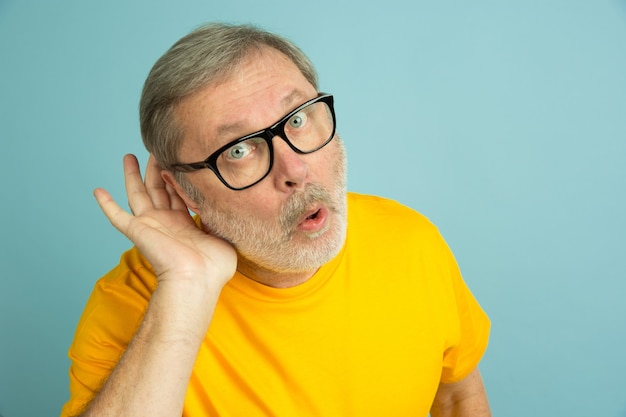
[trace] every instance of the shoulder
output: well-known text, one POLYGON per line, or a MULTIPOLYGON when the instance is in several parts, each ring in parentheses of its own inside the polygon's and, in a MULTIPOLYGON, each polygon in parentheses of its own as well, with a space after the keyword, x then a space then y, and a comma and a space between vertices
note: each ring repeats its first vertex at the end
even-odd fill
POLYGON ((120 263, 98 280, 96 286, 96 290, 100 287, 110 288, 125 287, 130 291, 135 292, 141 297, 148 300, 157 285, 157 280, 152 267, 135 246, 122 254, 119 262, 120 263))
POLYGON ((422 238, 439 238, 439 232, 435 225, 425 216, 412 208, 393 200, 377 196, 353 193, 348 193, 348 222, 350 230, 355 232, 374 233, 406 238, 412 236, 418 236, 422 238))
POLYGON ((120 262, 112 269, 97 281, 87 302, 77 329, 77 335, 88 329, 93 330, 94 326, 113 327, 117 324, 123 327, 129 326, 134 327, 138 324, 146 309, 150 298, 157 285, 157 281, 151 266, 135 247, 121 254, 120 262))

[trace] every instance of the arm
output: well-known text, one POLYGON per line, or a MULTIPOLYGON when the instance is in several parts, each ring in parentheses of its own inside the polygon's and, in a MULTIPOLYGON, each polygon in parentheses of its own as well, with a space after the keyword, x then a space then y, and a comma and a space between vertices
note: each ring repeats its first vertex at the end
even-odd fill
POLYGON ((482 379, 478 367, 462 380, 454 383, 447 384, 441 383, 436 394, 431 410, 431 417, 490 417, 491 413, 482 379))
POLYGON ((82 416, 133 416, 137 415, 164 416, 181 416, 189 378, 200 346, 210 323, 222 286, 235 274, 236 256, 234 249, 224 241, 209 235, 197 228, 185 205, 176 193, 161 180, 160 170, 153 158, 149 160, 144 184, 136 160, 132 155, 124 158, 125 179, 129 204, 133 214, 127 213, 118 206, 106 191, 98 188, 94 193, 104 213, 114 226, 134 243, 152 265, 158 279, 158 285, 151 298, 142 323, 118 364, 82 416))

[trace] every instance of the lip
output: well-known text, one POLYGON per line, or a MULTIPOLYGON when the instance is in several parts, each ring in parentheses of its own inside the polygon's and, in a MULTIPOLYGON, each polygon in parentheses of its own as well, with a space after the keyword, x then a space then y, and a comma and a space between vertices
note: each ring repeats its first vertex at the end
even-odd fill
POLYGON ((310 233, 313 232, 318 232, 324 228, 328 220, 328 210, 324 207, 320 206, 316 206, 310 210, 305 213, 302 217, 299 223, 297 228, 302 231, 310 233))

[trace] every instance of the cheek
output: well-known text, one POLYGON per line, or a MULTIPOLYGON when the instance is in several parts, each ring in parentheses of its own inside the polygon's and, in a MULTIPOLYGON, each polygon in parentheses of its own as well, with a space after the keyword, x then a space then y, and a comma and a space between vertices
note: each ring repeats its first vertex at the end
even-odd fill
POLYGON ((247 216, 264 221, 267 220, 272 221, 278 218, 281 207, 281 202, 276 198, 272 198, 273 193, 272 190, 266 190, 265 187, 261 187, 262 183, 257 185, 248 190, 235 192, 235 198, 229 201, 229 207, 234 211, 242 215, 247 216))
POLYGON ((324 152, 320 154, 320 158, 317 162, 319 175, 324 179, 324 182, 327 186, 336 183, 338 179, 344 175, 345 167, 345 151, 338 139, 337 138, 326 147, 329 147, 328 152, 324 152))

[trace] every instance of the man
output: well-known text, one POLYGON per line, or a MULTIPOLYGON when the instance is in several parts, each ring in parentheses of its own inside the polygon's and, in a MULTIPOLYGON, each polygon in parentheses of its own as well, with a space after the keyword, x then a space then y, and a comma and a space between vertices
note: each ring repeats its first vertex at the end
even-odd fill
POLYGON ((385 199, 347 193, 344 146, 335 131, 334 97, 319 92, 315 72, 307 58, 287 40, 248 26, 207 25, 182 38, 155 65, 146 81, 140 105, 142 136, 151 155, 143 181, 135 157, 125 156, 124 169, 131 215, 120 208, 102 188, 94 193, 106 217, 136 245, 122 256, 120 264, 98 282, 78 326, 70 352, 70 398, 61 416, 225 416, 378 416, 382 415, 489 416, 490 412, 477 365, 487 345, 489 321, 464 284, 453 257, 434 226, 416 212, 385 199))

